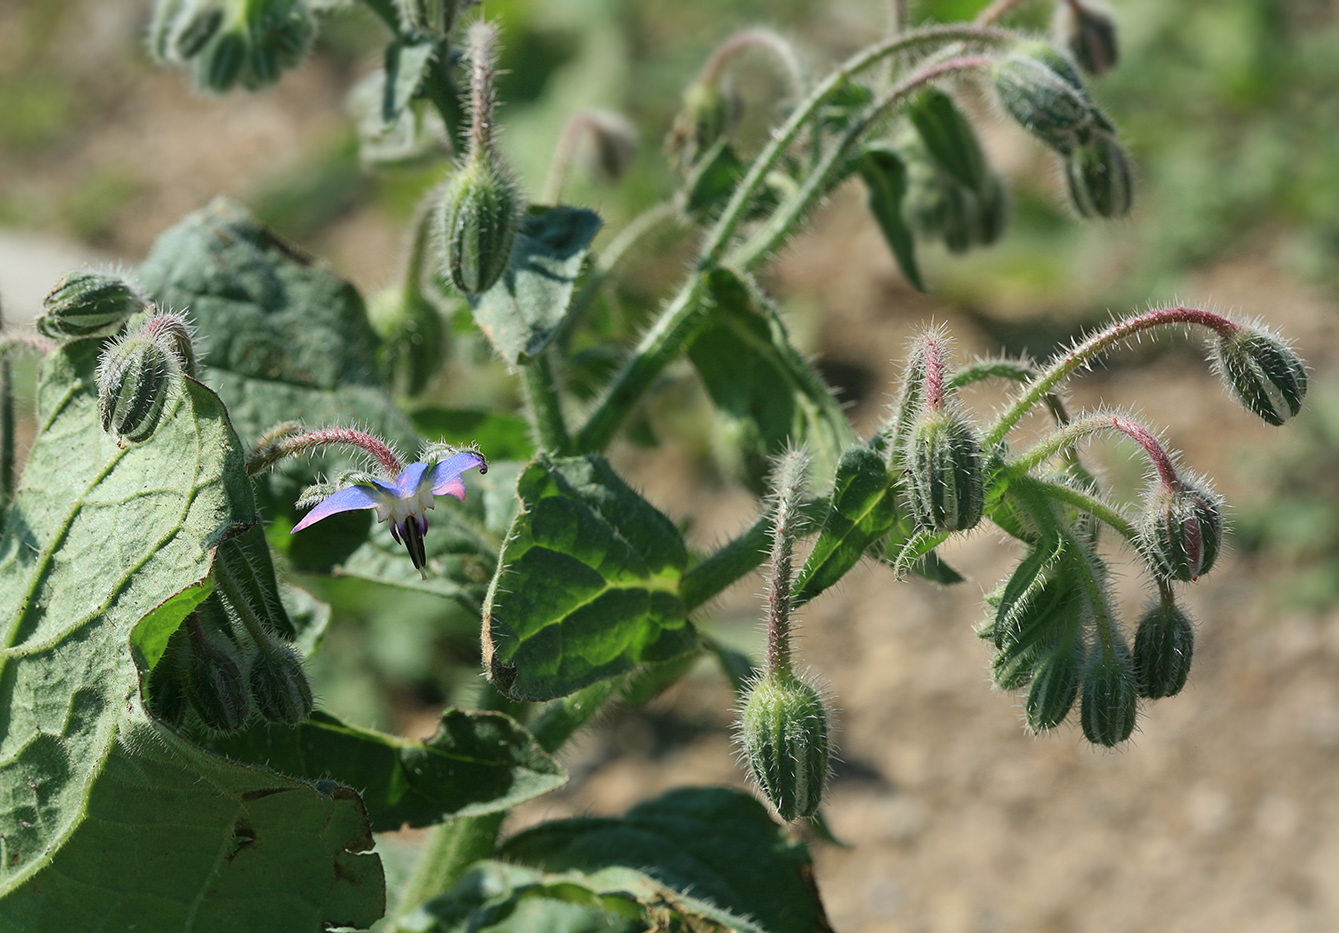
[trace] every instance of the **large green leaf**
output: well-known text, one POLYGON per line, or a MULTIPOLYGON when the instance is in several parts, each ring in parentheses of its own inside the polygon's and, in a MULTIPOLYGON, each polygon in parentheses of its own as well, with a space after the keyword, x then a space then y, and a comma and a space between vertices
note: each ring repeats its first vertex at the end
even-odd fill
POLYGON ((633 870, 694 900, 693 910, 705 902, 734 918, 726 928, 773 933, 819 933, 831 930, 812 880, 812 862, 803 844, 790 838, 784 828, 774 823, 762 805, 752 796, 728 788, 690 788, 676 790, 633 807, 623 818, 580 818, 546 823, 516 835, 501 847, 500 854, 510 861, 554 872, 600 872, 617 866, 633 870))
MULTIPOLYGON (((256 222, 237 203, 218 198, 162 235, 139 271, 139 278, 164 308, 186 309, 201 334, 203 380, 222 396, 239 435, 248 444, 279 422, 299 420, 314 426, 358 424, 409 450, 418 442, 412 427, 392 402, 376 363, 377 338, 368 323, 363 303, 354 287, 256 222)), ((292 516, 297 495, 319 472, 329 472, 350 461, 350 456, 326 455, 282 466, 262 486, 269 498, 262 504, 292 516)))
POLYGON ((476 322, 505 361, 512 366, 525 364, 544 350, 567 313, 573 290, 589 247, 602 223, 598 215, 586 209, 559 206, 555 207, 533 207, 523 219, 506 273, 487 291, 471 298, 476 322))
POLYGON ((44 361, 37 402, 39 431, 17 497, 6 511, 0 547, 0 619, 5 635, 0 674, 0 928, 17 930, 114 929, 219 931, 249 928, 244 921, 268 913, 273 920, 250 929, 313 931, 325 924, 367 924, 379 914, 384 896, 379 859, 358 854, 370 846, 366 817, 353 791, 328 783, 320 787, 222 761, 150 720, 142 705, 138 681, 182 619, 210 590, 208 579, 219 543, 257 520, 239 444, 220 399, 199 383, 183 379, 149 442, 123 449, 100 431, 94 375, 99 345, 85 340, 54 352, 44 361))
POLYGON ((422 743, 350 725, 320 711, 296 727, 261 725, 229 735, 215 736, 206 746, 238 762, 261 763, 275 770, 314 781, 330 776, 359 789, 375 832, 431 825, 450 819, 504 810, 562 786, 567 780, 564 770, 538 746, 528 732, 511 718, 499 712, 469 712, 452 708, 445 711, 435 736, 422 743))
POLYGON ((559 458, 538 457, 522 474, 517 487, 522 506, 504 545, 484 609, 484 662, 495 684, 517 698, 548 699, 565 695, 594 682, 626 673, 644 663, 665 660, 697 647, 697 638, 677 589, 688 553, 676 526, 628 486, 601 457, 559 458))
POLYGON ((816 541, 800 572, 795 587, 796 603, 804 603, 835 583, 863 557, 868 549, 887 535, 898 523, 898 512, 895 492, 884 458, 865 445, 854 445, 846 450, 838 465, 829 507, 816 541))
POLYGON ((728 269, 718 268, 709 272, 708 285, 714 304, 707 324, 697 333, 687 351, 735 442, 731 446, 740 452, 744 477, 760 489, 771 458, 791 443, 804 443, 813 458, 814 475, 832 476, 842 452, 855 437, 835 398, 812 367, 792 346, 777 311, 755 287, 728 269))

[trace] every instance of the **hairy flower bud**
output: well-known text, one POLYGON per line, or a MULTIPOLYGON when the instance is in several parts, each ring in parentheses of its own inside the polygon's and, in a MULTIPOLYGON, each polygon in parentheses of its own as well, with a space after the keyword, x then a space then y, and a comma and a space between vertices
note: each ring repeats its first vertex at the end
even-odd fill
POLYGON ((1113 747, 1127 740, 1131 734, 1137 717, 1137 698, 1135 675, 1132 662, 1123 644, 1118 644, 1112 652, 1097 652, 1082 677, 1081 724, 1085 737, 1094 744, 1113 747))
POLYGON ((182 15, 177 17, 169 41, 170 56, 179 61, 187 61, 200 53, 211 39, 217 34, 225 19, 225 12, 220 4, 191 2, 183 6, 182 15))
POLYGON ((685 170, 694 166, 715 143, 727 134, 738 120, 740 105, 735 95, 718 80, 701 80, 689 85, 684 91, 679 112, 675 117, 665 144, 666 151, 675 157, 680 167, 685 170))
POLYGON ((140 335, 154 341, 170 354, 180 372, 193 378, 197 376, 197 365, 194 344, 194 329, 184 316, 170 312, 154 315, 146 321, 140 331, 140 335))
POLYGON ((1137 629, 1134 641, 1133 659, 1139 696, 1152 699, 1173 696, 1180 692, 1186 683, 1193 655, 1194 633, 1192 621, 1173 603, 1160 601, 1145 614, 1137 629))
POLYGON ((521 199, 515 184, 504 170, 489 156, 471 156, 448 182, 442 196, 439 217, 444 270, 454 285, 465 294, 479 294, 491 288, 503 274, 508 265, 512 248, 520 225, 521 199))
POLYGON ((171 393, 175 365, 170 353, 154 340, 137 335, 112 344, 102 352, 97 371, 100 416, 103 430, 123 443, 137 443, 147 440, 156 429, 171 393))
POLYGON ((1062 54, 1044 42, 1021 43, 1013 52, 993 64, 991 74, 998 99, 1006 111, 1026 130, 1060 153, 1068 155, 1087 140, 1095 125, 1111 130, 1110 124, 1091 102, 1077 70, 1062 54))
POLYGON ((774 670, 766 674, 753 685, 745 702, 739 732, 743 755, 752 777, 783 819, 788 821, 813 815, 821 803, 829 770, 830 742, 828 715, 823 699, 815 688, 789 671, 774 670))
POLYGON ((920 526, 931 531, 965 531, 975 526, 981 518, 984 504, 984 455, 974 430, 963 417, 941 410, 926 410, 914 427, 907 447, 904 466, 912 512, 920 526))
POLYGON ((1128 158, 1123 148, 1112 134, 1098 130, 1065 160, 1066 177, 1071 200, 1077 211, 1085 217, 1099 217, 1109 219, 1125 216, 1132 206, 1133 186, 1128 158))
POLYGON ((293 725, 304 720, 312 713, 314 703, 311 688, 299 658, 291 647, 273 642, 260 647, 252 661, 248 676, 248 683, 257 711, 268 721, 293 725))
POLYGON ((582 160, 588 173, 597 180, 606 183, 613 183, 623 177, 631 167, 637 154, 637 138, 635 129, 625 116, 616 112, 599 109, 586 111, 582 116, 588 130, 589 144, 584 151, 582 160))
POLYGON ((1084 662, 1084 652, 1080 641, 1055 648, 1040 660, 1034 669, 1025 707, 1026 722, 1034 732, 1048 731, 1061 723, 1069 713, 1078 695, 1080 676, 1084 662))
POLYGON ((1202 480, 1183 477, 1176 488, 1159 483, 1149 495, 1136 529, 1138 545, 1153 571, 1162 578, 1189 582, 1208 572, 1214 564, 1220 550, 1223 532, 1222 499, 1202 480))
POLYGON ((1223 380, 1241 404, 1271 425, 1279 426, 1299 412, 1307 390, 1308 379, 1305 366, 1297 355, 1280 338, 1262 329, 1244 326, 1229 334, 1219 334, 1212 350, 1214 364, 1223 380))
POLYGON ((192 636, 190 657, 186 665, 185 692, 190 704, 206 727, 223 732, 237 731, 246 722, 251 712, 251 699, 241 667, 234 655, 236 650, 225 637, 192 636))
POLYGON ((1058 40, 1063 43, 1080 67, 1090 75, 1101 76, 1117 66, 1119 51, 1115 19, 1110 10, 1091 0, 1067 0, 1057 4, 1054 22, 1054 32, 1058 40))
POLYGON ((106 273, 85 270, 65 274, 44 299, 42 312, 35 321, 36 328, 44 335, 57 340, 103 336, 115 332, 126 319, 148 307, 148 302, 124 278, 106 273))

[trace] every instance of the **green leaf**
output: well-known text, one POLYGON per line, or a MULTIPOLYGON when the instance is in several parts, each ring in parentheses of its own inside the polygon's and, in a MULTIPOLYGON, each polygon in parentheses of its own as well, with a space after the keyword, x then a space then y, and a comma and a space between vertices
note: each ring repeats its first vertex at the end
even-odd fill
POLYGON ((381 112, 382 122, 387 125, 395 123, 414 98, 437 54, 444 51, 445 44, 434 38, 421 38, 413 40, 398 38, 387 46, 385 54, 385 78, 381 112))
POLYGON ((746 168, 726 139, 721 138, 694 165, 679 194, 682 211, 688 216, 703 221, 717 213, 725 206, 737 184, 743 176, 746 168))
POLYGON ((531 208, 523 219, 507 270, 491 289, 471 298, 475 321, 504 360, 511 366, 526 364, 545 349, 567 313, 577 278, 591 243, 602 223, 598 215, 588 210, 564 206, 531 208))
POLYGON ((962 186, 982 198, 991 197, 995 186, 995 178, 972 125, 960 111, 950 96, 934 88, 927 88, 918 94, 908 109, 910 119, 934 161, 962 186))
POLYGON ((17 497, 6 512, 0 544, 0 614, 6 638, 0 661, 0 762, 1 891, 7 920, 17 929, 238 930, 311 931, 323 925, 367 924, 380 914, 384 895, 379 859, 360 854, 370 846, 366 817, 354 792, 327 782, 322 788, 216 759, 150 720, 143 707, 139 681, 186 614, 207 595, 215 550, 226 537, 256 522, 251 489, 226 411, 216 395, 192 380, 182 380, 151 440, 124 450, 100 431, 94 374, 100 345, 83 340, 53 352, 43 363, 37 402, 39 431, 17 497))
POLYGON ((633 869, 698 902, 710 904, 736 918, 730 928, 775 933, 813 933, 831 930, 812 880, 812 865, 806 848, 772 820, 761 803, 748 794, 725 788, 690 788, 676 790, 631 808, 624 818, 583 818, 550 822, 518 834, 502 845, 499 853, 508 860, 554 872, 573 871, 596 872, 616 866, 633 869))
POLYGON ((916 289, 923 292, 928 290, 923 280, 916 261, 914 236, 903 210, 903 200, 907 191, 908 176, 906 167, 897 153, 887 146, 869 146, 859 159, 860 173, 868 188, 870 209, 903 274, 916 289))
POLYGON ((529 421, 522 416, 502 411, 469 408, 451 409, 434 407, 415 410, 410 416, 415 428, 423 437, 461 445, 475 443, 486 455, 491 463, 500 460, 528 460, 536 450, 529 421))
POLYGON ((235 734, 215 736, 206 743, 209 749, 243 763, 260 764, 280 772, 313 781, 332 776, 345 784, 359 788, 375 832, 432 825, 445 820, 502 811, 566 784, 566 773, 519 724, 501 712, 469 712, 448 707, 434 736, 425 742, 414 741, 350 725, 319 711, 297 727, 258 725, 235 734))
MULTIPOLYGON (((218 198, 205 209, 192 214, 160 237, 137 276, 162 307, 184 309, 200 331, 204 381, 222 396, 239 435, 249 444, 280 421, 300 420, 313 426, 358 424, 409 450, 418 442, 410 424, 392 402, 375 362, 378 339, 368 323, 363 303, 354 287, 253 220, 237 203, 218 198)), ((259 485, 266 510, 294 517, 295 498, 320 472, 329 473, 350 462, 352 457, 329 454, 283 465, 259 485)))
POLYGON ((485 860, 473 866, 447 894, 424 905, 399 921, 397 933, 642 933, 649 930, 683 929, 701 933, 762 933, 763 927, 702 900, 677 891, 632 868, 612 867, 588 873, 576 871, 551 873, 520 865, 485 860))
POLYGON ((708 285, 714 304, 708 319, 687 349, 705 387, 742 451, 744 473, 756 488, 763 488, 769 458, 781 452, 789 443, 804 443, 813 458, 814 475, 832 476, 842 452, 855 437, 830 389, 791 344, 776 309, 750 284, 728 269, 717 268, 708 273, 708 285))
POLYGON ((817 539, 799 574, 794 588, 797 605, 806 602, 839 580, 878 542, 896 526, 898 519, 896 498, 884 458, 864 445, 853 445, 846 450, 838 464, 830 505, 817 539))
POLYGON ((504 544, 484 608, 484 663, 494 684, 518 699, 552 699, 595 682, 624 674, 645 663, 667 660, 699 646, 677 586, 688 558, 685 546, 675 525, 622 481, 603 458, 592 455, 578 458, 538 458, 521 474, 517 491, 523 505, 504 544))

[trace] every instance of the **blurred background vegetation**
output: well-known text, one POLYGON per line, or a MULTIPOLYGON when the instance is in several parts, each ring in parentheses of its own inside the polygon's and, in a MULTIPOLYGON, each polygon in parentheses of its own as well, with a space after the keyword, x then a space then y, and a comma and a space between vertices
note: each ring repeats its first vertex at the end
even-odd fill
MULTIPOLYGON (((1339 3, 1334 0, 1112 0, 1120 22, 1122 64, 1094 85, 1094 95, 1123 131, 1139 179, 1134 215, 1113 225, 1078 222, 1052 157, 978 101, 986 143, 1013 185, 1014 224, 1001 245, 960 258, 930 247, 922 255, 934 292, 927 300, 904 285, 888 257, 856 270, 806 261, 803 241, 779 260, 772 275, 799 332, 861 415, 882 406, 888 374, 867 357, 900 355, 902 337, 924 319, 949 320, 967 350, 1047 353, 1082 330, 1128 309, 1181 299, 1260 316, 1296 340, 1314 375, 1308 410, 1281 432, 1250 427, 1204 371, 1199 344, 1169 340, 1116 356, 1096 380, 1122 403, 1135 397, 1235 502, 1237 564, 1279 610, 1328 617, 1339 602, 1339 157, 1339 3), (861 315, 827 317, 832 273, 871 280, 861 315), (877 347, 858 352, 864 333, 879 335, 877 347)), ((93 262, 139 263, 157 234, 217 194, 228 194, 371 293, 399 274, 403 232, 425 192, 442 179, 442 166, 371 172, 361 166, 344 96, 376 60, 383 36, 371 16, 350 9, 328 19, 311 62, 263 95, 193 96, 182 73, 156 68, 142 46, 152 0, 1 0, 0 27, 0 289, 10 321, 30 320, 37 306, 16 300, 28 241, 56 242, 93 262)), ((615 190, 575 172, 564 199, 599 210, 607 223, 601 242, 671 190, 674 180, 660 150, 683 87, 718 43, 738 28, 762 22, 792 37, 813 74, 882 33, 886 7, 876 0, 487 0, 487 15, 503 22, 503 144, 529 191, 539 192, 561 127, 579 109, 596 105, 625 113, 639 130, 641 148, 631 176, 615 190)), ((393 727, 397 711, 438 704, 472 685, 451 672, 470 669, 476 621, 462 617, 442 624, 439 604, 405 599, 388 615, 375 595, 350 588, 336 595, 364 624, 331 629, 349 650, 322 651, 315 668, 327 702, 393 727)), ((624 308, 648 310, 683 269, 683 245, 667 235, 621 279, 614 299, 624 308)), ((765 60, 744 58, 735 73, 749 114, 742 132, 757 138, 782 102, 782 84, 765 60)), ((820 230, 878 240, 857 196, 834 196, 831 212, 850 222, 816 221, 820 230)), ((913 21, 971 17, 982 0, 922 0, 911 4, 913 21)), ((1021 9, 1019 19, 1044 30, 1051 5, 1041 0, 1021 9)), ((1138 470, 1116 457, 1108 465, 1117 484, 1137 485, 1138 470)), ((490 386, 493 402, 511 390, 490 386)))

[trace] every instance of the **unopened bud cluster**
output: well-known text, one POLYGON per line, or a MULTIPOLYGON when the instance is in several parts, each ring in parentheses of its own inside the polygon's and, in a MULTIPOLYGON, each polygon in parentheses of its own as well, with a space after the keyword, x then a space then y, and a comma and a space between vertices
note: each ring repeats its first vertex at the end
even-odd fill
POLYGON ((304 61, 315 34, 315 20, 305 0, 158 0, 150 27, 149 45, 159 60, 187 67, 197 91, 219 95, 239 86, 253 91, 274 84, 283 73, 304 61))
POLYGON ((279 625, 251 560, 233 541, 221 545, 215 562, 217 589, 184 620, 149 677, 149 707, 155 718, 179 728, 193 721, 214 732, 235 732, 257 717, 266 722, 290 725, 303 721, 311 714, 314 704, 310 685, 297 652, 278 635, 279 625))
POLYGON ((128 280, 114 274, 81 269, 63 276, 44 299, 42 310, 34 324, 41 333, 55 340, 68 340, 107 336, 119 330, 122 324, 132 316, 148 309, 150 304, 128 280))
POLYGON ((1308 379, 1304 364, 1286 343, 1267 331, 1256 327, 1240 326, 1234 330, 1219 334, 1214 343, 1212 353, 1214 365, 1232 393, 1242 405, 1271 425, 1281 425, 1299 412, 1307 391, 1308 379))

